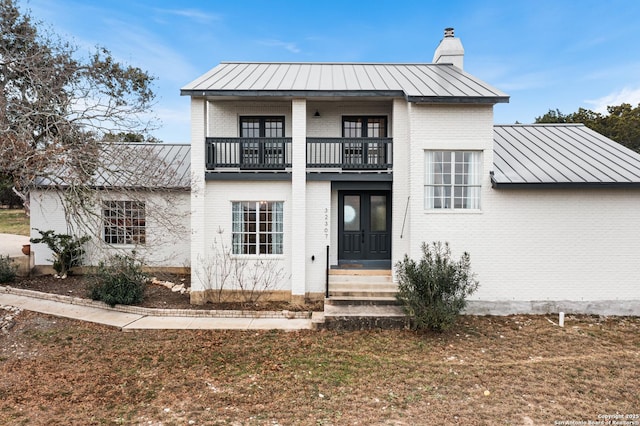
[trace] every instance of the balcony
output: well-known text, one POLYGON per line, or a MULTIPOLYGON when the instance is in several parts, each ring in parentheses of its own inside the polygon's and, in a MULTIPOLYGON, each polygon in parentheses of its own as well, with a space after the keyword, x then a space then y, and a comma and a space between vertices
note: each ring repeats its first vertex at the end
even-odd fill
POLYGON ((340 168, 344 170, 371 170, 390 169, 392 165, 392 138, 307 138, 307 168, 340 168))
MULTIPOLYGON (((206 138, 206 169, 210 171, 233 168, 242 170, 263 171, 271 171, 284 170, 291 167, 292 149, 292 138, 206 138)), ((392 138, 307 138, 306 160, 307 168, 320 169, 340 169, 346 171, 386 170, 392 168, 392 138)))

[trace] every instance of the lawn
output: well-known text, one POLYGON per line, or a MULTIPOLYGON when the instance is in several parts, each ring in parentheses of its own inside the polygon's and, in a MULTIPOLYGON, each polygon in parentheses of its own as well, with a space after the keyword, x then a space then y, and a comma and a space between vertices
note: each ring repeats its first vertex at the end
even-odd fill
POLYGON ((23 209, 0 209, 0 233, 13 234, 29 236, 30 234, 30 222, 23 209))
POLYGON ((19 313, 9 333, 0 335, 0 424, 121 424, 176 425, 197 424, 332 425, 355 424, 434 425, 552 424, 562 421, 596 421, 609 414, 638 415, 640 408, 640 318, 567 317, 564 329, 552 323, 558 319, 550 316, 462 317, 454 331, 443 334, 418 334, 408 331, 327 332, 151 331, 124 333, 112 328, 26 312, 19 313))

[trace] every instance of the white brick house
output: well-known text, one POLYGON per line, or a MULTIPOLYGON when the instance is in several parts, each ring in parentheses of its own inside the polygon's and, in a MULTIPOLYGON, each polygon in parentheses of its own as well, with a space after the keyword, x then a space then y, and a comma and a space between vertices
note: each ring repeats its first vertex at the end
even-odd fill
POLYGON ((284 271, 284 278, 277 282, 277 296, 295 299, 325 297, 328 269, 388 270, 406 254, 418 259, 422 242, 449 241, 456 256, 467 250, 481 285, 468 311, 484 313, 570 311, 599 313, 640 314, 640 213, 640 156, 581 126, 493 126, 493 104, 509 101, 507 95, 463 71, 463 45, 447 30, 431 64, 221 63, 180 91, 191 98, 192 135, 191 241, 192 303, 203 303, 212 289, 210 275, 216 244, 224 243, 235 259, 268 259, 284 271))

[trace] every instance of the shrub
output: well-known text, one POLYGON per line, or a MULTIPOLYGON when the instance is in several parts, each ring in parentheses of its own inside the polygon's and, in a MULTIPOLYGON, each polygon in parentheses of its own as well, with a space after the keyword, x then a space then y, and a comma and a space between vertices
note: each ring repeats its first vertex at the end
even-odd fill
POLYGON ((0 256, 0 283, 5 283, 13 281, 16 277, 17 265, 14 264, 11 259, 8 255, 4 256, 0 256))
POLYGON ((42 243, 46 244, 49 249, 53 252, 53 267, 58 277, 65 278, 72 267, 80 265, 84 254, 84 250, 82 246, 90 239, 87 235, 79 238, 65 234, 56 234, 54 230, 43 231, 35 229, 42 236, 39 238, 31 238, 30 242, 35 244, 42 243))
POLYGON ((111 306, 118 304, 128 305, 138 303, 143 299, 145 286, 148 276, 143 272, 141 263, 129 256, 115 255, 104 262, 100 262, 96 275, 96 280, 90 291, 92 300, 99 300, 111 306))
POLYGON ((429 329, 440 332, 450 328, 455 322, 458 315, 466 305, 466 297, 474 293, 477 289, 479 284, 471 272, 469 254, 465 252, 458 262, 451 259, 451 253, 448 243, 435 242, 430 245, 422 244, 422 259, 417 263, 405 255, 404 260, 396 264, 399 283, 397 297, 399 301, 403 303, 406 313, 412 317, 412 326, 416 329, 429 329))

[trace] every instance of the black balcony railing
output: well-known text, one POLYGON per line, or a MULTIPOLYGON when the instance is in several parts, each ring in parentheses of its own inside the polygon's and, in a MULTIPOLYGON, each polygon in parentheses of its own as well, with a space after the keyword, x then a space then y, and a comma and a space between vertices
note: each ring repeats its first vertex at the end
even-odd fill
POLYGON ((388 169, 392 167, 392 138, 307 138, 307 168, 337 168, 357 170, 378 169, 388 169))
MULTIPOLYGON (((218 138, 211 137, 206 139, 206 170, 212 170, 224 168, 235 168, 253 170, 283 170, 291 166, 292 148, 292 138, 218 138)), ((361 170, 390 169, 392 165, 392 138, 307 138, 306 149, 306 160, 308 168, 338 168, 348 170, 361 170)))
POLYGON ((218 168, 233 168, 267 170, 273 170, 284 169, 291 166, 291 138, 206 138, 206 169, 211 170, 218 168))

